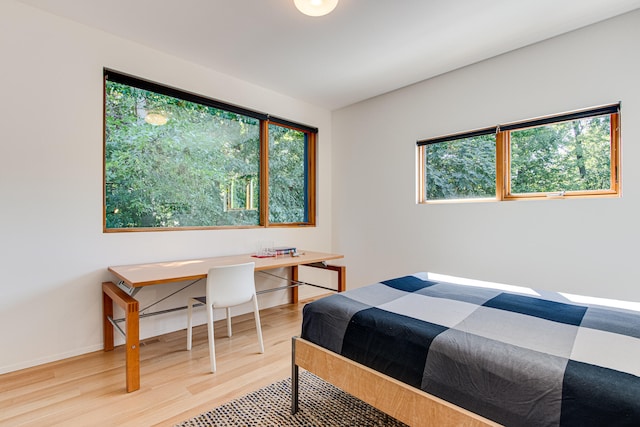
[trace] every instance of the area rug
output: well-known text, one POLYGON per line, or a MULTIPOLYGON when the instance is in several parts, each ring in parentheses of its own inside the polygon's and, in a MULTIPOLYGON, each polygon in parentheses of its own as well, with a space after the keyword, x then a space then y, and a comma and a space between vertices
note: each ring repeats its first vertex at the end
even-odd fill
POLYGON ((291 379, 279 381, 179 424, 178 427, 227 426, 303 426, 307 427, 316 426, 384 426, 401 427, 406 425, 304 370, 299 376, 299 412, 295 415, 291 415, 291 379))

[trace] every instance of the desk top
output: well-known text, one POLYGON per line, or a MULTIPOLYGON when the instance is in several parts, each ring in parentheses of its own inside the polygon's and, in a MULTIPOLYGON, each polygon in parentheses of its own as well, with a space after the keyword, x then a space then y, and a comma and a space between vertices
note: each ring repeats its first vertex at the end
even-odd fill
POLYGON ((254 262, 256 271, 314 263, 343 258, 343 255, 339 254, 305 251, 301 250, 299 256, 295 257, 284 255, 276 257, 260 258, 254 257, 248 254, 185 260, 116 266, 111 266, 107 269, 130 287, 138 287, 166 283, 201 279, 206 277, 210 268, 217 266, 254 262))

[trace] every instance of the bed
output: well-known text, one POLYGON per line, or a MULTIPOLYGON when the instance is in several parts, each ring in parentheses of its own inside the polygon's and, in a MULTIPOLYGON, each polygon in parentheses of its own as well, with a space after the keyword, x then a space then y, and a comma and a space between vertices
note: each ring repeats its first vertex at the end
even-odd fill
POLYGON ((597 426, 640 426, 640 303, 628 303, 484 282, 428 273, 416 273, 322 298, 306 305, 303 312, 302 335, 293 339, 292 366, 292 412, 297 411, 297 383, 298 367, 307 370, 409 425, 428 425, 597 426))

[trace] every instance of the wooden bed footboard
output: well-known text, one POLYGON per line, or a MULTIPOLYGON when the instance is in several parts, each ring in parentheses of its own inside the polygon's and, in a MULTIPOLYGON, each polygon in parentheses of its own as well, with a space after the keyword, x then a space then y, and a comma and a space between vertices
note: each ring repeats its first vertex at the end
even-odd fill
POLYGON ((314 374, 339 388, 401 421, 411 426, 499 426, 499 424, 450 403, 351 360, 298 337, 292 337, 292 414, 298 411, 298 368, 300 367, 314 374))

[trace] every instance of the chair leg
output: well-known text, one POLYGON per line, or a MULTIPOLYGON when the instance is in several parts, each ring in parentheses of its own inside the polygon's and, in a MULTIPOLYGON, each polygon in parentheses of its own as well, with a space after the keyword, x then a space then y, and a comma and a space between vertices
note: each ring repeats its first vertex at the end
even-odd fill
POLYGON ((227 307, 226 310, 226 315, 227 329, 228 337, 231 337, 232 335, 231 315, 231 307, 227 307))
POLYGON ((213 307, 209 304, 207 304, 207 325, 208 331, 209 351, 211 368, 211 372, 215 374, 216 368, 215 354, 214 333, 214 324, 213 307))
POLYGON ((192 308, 193 302, 190 298, 188 301, 187 312, 188 315, 187 320, 187 350, 191 350, 192 348, 192 308))
POLYGON ((257 301, 257 299, 254 295, 253 301, 254 305, 254 314, 256 326, 256 329, 258 337, 260 352, 260 353, 264 353, 264 346, 262 334, 261 325, 259 314, 259 309, 257 301))

